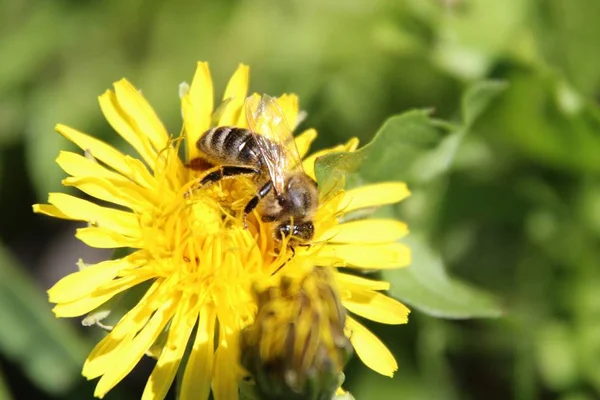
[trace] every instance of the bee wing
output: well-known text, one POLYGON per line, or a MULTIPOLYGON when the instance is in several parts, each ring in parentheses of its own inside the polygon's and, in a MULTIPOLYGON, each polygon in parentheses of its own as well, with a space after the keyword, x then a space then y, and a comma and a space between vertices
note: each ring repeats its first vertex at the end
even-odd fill
POLYGON ((275 99, 265 94, 261 95, 255 94, 246 98, 245 109, 248 125, 257 143, 267 167, 276 193, 282 193, 285 188, 285 176, 291 171, 302 170, 302 162, 294 138, 285 118, 284 114, 275 99))

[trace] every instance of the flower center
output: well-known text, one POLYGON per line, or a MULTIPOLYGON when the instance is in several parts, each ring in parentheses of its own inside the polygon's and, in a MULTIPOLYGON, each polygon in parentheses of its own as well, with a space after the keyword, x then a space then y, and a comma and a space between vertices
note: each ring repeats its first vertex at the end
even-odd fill
POLYGON ((291 257, 288 251, 276 252, 271 228, 253 214, 248 216, 245 228, 243 218, 243 210, 247 202, 254 196, 256 189, 249 178, 226 179, 203 187, 197 187, 198 178, 206 173, 197 173, 186 169, 176 175, 187 177, 181 180, 171 178, 170 185, 162 185, 176 190, 164 190, 161 206, 153 209, 153 215, 140 219, 145 240, 157 267, 157 275, 168 279, 180 290, 198 294, 199 300, 212 302, 219 306, 225 306, 236 312, 238 316, 249 316, 253 314, 250 288, 253 282, 266 280, 291 257))

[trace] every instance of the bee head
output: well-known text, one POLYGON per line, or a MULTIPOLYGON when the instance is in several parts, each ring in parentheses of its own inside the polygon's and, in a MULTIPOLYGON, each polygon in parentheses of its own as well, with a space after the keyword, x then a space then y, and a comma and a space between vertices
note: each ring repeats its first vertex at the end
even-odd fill
POLYGON ((287 217, 292 217, 298 220, 308 217, 316 209, 318 200, 318 195, 316 183, 309 177, 303 173, 290 176, 286 184, 286 191, 282 195, 278 196, 278 201, 282 209, 282 213, 287 217))
POLYGON ((318 204, 318 194, 316 184, 311 178, 302 173, 293 175, 286 181, 285 190, 278 194, 272 193, 263 200, 261 213, 263 222, 284 221, 292 219, 296 221, 300 221, 311 216, 318 204))

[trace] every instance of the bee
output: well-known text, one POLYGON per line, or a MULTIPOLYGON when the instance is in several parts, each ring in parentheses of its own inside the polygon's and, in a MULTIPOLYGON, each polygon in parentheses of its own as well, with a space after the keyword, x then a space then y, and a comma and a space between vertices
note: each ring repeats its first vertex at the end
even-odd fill
POLYGON ((244 225, 248 215, 257 207, 261 220, 268 223, 278 223, 273 233, 275 240, 281 240, 287 236, 295 243, 305 243, 314 237, 314 225, 312 219, 318 204, 317 183, 304 172, 301 160, 294 138, 283 113, 276 100, 267 95, 255 95, 246 98, 245 109, 249 129, 226 126, 215 127, 202 134, 196 144, 200 154, 200 159, 218 167, 200 180, 199 187, 216 182, 222 179, 245 175, 252 176, 258 192, 246 205, 243 212, 244 225))

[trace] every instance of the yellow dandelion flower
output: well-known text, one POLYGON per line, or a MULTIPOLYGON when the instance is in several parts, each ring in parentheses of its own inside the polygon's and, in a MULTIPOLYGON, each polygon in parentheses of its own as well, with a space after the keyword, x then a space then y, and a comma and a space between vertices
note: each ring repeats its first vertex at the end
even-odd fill
MULTIPOLYGON (((170 388, 188 346, 190 350, 178 393, 182 399, 207 399, 211 389, 215 399, 237 399, 238 383, 244 373, 240 365, 240 332, 254 322, 258 307, 251 290, 255 282, 276 283, 282 275, 302 277, 316 265, 332 269, 343 306, 351 313, 385 324, 401 324, 407 322, 408 308, 379 292, 389 288, 388 282, 375 281, 342 272, 342 268, 377 269, 398 268, 409 264, 410 251, 396 240, 408 233, 404 223, 387 219, 347 220, 354 211, 398 202, 410 195, 404 183, 396 182, 382 183, 336 193, 322 199, 314 219, 315 235, 309 246, 298 246, 294 251, 285 246, 279 251, 272 235, 272 227, 251 215, 245 228, 239 211, 255 192, 248 178, 232 179, 191 191, 205 171, 195 171, 185 165, 198 156, 195 144, 202 133, 214 125, 248 127, 243 106, 248 90, 249 68, 241 64, 228 83, 220 107, 213 107, 213 85, 207 63, 200 63, 188 91, 181 96, 185 134, 173 139, 142 94, 126 79, 121 80, 99 97, 102 112, 112 127, 138 154, 139 158, 132 157, 91 136, 64 125, 57 125, 56 130, 82 150, 86 155, 62 151, 56 161, 69 176, 62 182, 100 200, 100 204, 63 193, 49 193, 48 204, 33 205, 35 212, 59 218, 87 222, 86 226, 76 230, 76 237, 91 247, 132 249, 129 255, 85 267, 63 278, 48 291, 50 302, 55 303, 54 312, 59 318, 83 316, 123 293, 144 284, 148 286, 138 303, 122 317, 106 337, 96 345, 83 366, 83 375, 89 379, 99 378, 94 395, 101 398, 125 377, 151 348, 157 361, 143 393, 142 399, 162 399, 170 388), (179 148, 184 143, 186 151, 185 161, 180 158, 179 148)), ((346 330, 357 354, 367 366, 384 375, 391 376, 397 367, 394 357, 380 340, 349 315, 346 319, 346 330)), ((316 157, 331 151, 357 149, 357 140, 350 140, 347 144, 305 156, 317 133, 311 128, 295 138, 306 172, 313 178, 316 157)), ((283 95, 277 100, 290 126, 295 127, 298 120, 298 98, 294 95, 283 95)))

